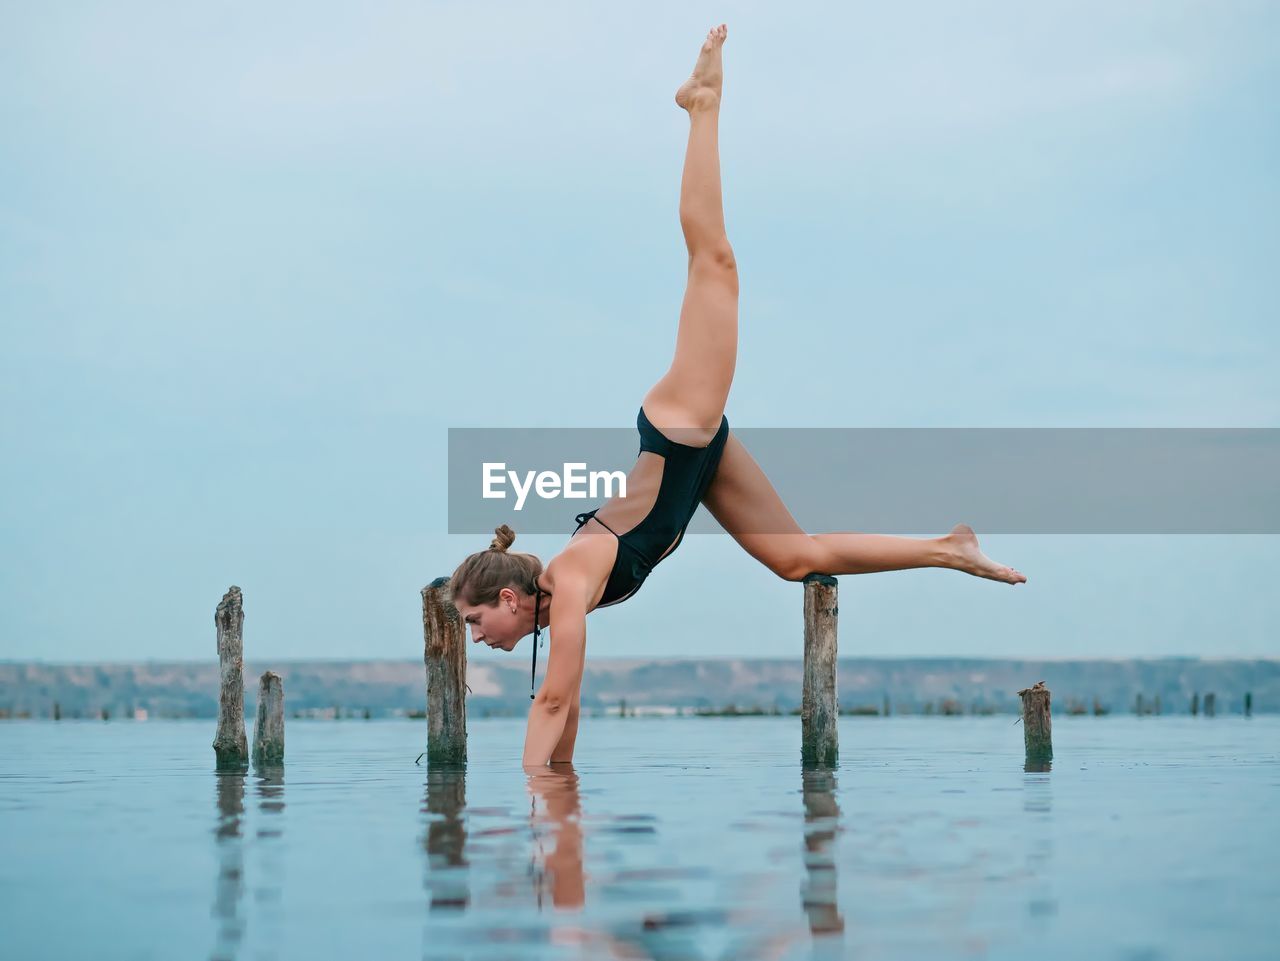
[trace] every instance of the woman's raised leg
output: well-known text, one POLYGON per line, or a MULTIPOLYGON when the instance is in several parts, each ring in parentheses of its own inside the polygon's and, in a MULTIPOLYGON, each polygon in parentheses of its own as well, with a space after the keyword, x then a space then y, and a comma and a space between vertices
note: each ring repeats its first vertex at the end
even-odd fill
MULTIPOLYGON (((690 127, 682 178, 679 213, 689 257, 687 286, 679 321, 674 359, 667 373, 651 389, 642 402, 651 420, 660 428, 700 428, 708 432, 702 443, 708 442, 720 424, 736 366, 738 278, 735 259, 725 231, 718 154, 718 124, 723 74, 721 51, 728 30, 723 24, 708 33, 690 79, 677 90, 676 102, 689 113, 690 127)), ((699 445, 685 435, 682 442, 699 445)))
POLYGON ((762 470, 738 438, 731 432, 715 475, 703 502, 710 512, 747 552, 784 579, 799 580, 809 573, 858 574, 929 567, 947 568, 1011 584, 1026 582, 1024 574, 987 558, 980 550, 976 536, 968 525, 959 524, 945 537, 924 539, 858 532, 807 533, 800 528, 762 470))

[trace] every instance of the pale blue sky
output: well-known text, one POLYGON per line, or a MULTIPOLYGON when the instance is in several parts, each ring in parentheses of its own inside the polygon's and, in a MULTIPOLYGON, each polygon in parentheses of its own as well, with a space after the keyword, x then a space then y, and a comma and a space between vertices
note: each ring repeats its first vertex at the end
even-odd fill
MULTIPOLYGON (((250 657, 420 657, 419 587, 487 541, 445 535, 444 458, 448 426, 624 426, 669 359, 684 273, 675 201, 687 122, 670 100, 710 23, 729 21, 721 149, 728 225, 742 269, 741 349, 729 420, 743 426, 1279 426, 1280 8, 1270 3, 548 4, 24 4, 0 3, 0 463, 0 657, 60 660, 212 657, 212 609, 231 582, 245 590, 250 657)), ((988 552, 1029 574, 1019 589, 934 570, 842 579, 842 653, 1062 656, 1280 655, 1277 537, 988 538, 988 552)), ((800 588, 775 580, 725 537, 691 537, 633 600, 588 622, 592 655, 799 655, 800 588)), ((516 542, 547 557, 564 539, 543 535, 516 542)))

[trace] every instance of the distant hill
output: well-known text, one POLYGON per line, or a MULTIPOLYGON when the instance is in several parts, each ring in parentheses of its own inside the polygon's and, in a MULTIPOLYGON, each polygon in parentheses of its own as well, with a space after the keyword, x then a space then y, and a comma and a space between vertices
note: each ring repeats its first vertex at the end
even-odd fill
MULTIPOLYGON (((1193 696, 1214 692, 1218 714, 1242 713, 1244 692, 1251 692, 1254 712, 1280 712, 1280 659, 1025 660, 952 658, 870 659, 841 659, 837 683, 841 710, 882 711, 887 701, 891 713, 1016 713, 1020 707, 1016 691, 1043 679, 1053 692, 1055 712, 1104 710, 1115 713, 1133 712, 1139 694, 1150 711, 1158 698, 1163 713, 1187 713, 1193 696)), ((211 661, 78 664, 0 661, 0 717, 52 717, 56 706, 62 717, 130 717, 141 708, 151 717, 216 717, 219 665, 211 661)), ((694 659, 589 659, 582 693, 585 712, 617 711, 624 698, 629 711, 792 711, 800 706, 802 667, 800 660, 694 659)), ((245 670, 247 714, 251 717, 259 673, 269 668, 283 676, 288 713, 386 716, 423 711, 425 704, 425 673, 421 661, 297 661, 248 663, 245 670)), ((469 715, 524 715, 529 705, 529 664, 522 658, 499 663, 488 659, 469 663, 469 715)))

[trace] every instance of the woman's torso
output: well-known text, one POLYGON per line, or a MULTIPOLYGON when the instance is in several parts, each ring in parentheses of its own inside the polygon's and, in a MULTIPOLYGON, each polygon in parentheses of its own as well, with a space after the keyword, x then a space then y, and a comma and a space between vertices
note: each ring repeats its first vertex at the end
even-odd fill
POLYGON ((708 443, 694 445, 673 440, 671 435, 691 440, 706 439, 707 431, 656 428, 642 407, 636 419, 641 449, 634 465, 626 476, 626 496, 613 496, 594 510, 578 515, 579 526, 560 556, 588 574, 595 587, 587 610, 619 603, 633 595, 658 563, 674 551, 714 476, 729 431, 724 417, 708 443))

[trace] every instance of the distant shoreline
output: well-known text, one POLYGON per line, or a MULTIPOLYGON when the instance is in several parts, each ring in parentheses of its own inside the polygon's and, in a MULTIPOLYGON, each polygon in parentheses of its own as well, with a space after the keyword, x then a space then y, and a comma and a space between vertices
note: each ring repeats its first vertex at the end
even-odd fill
MULTIPOLYGON (((1187 714, 1212 693, 1218 715, 1241 714, 1248 693, 1253 714, 1280 712, 1280 658, 1210 658, 1176 657, 1135 659, 877 658, 840 658, 837 681, 840 710, 847 714, 1017 714, 1021 706, 1016 691, 1043 679, 1052 691, 1054 714, 1187 714)), ((0 717, 216 717, 219 665, 211 660, 63 663, 39 661, 0 661, 0 717)), ((659 710, 716 715, 789 714, 800 706, 802 663, 801 658, 589 658, 584 675, 582 702, 587 713, 659 710)), ((389 717, 425 710, 425 671, 421 660, 275 660, 250 657, 245 664, 246 706, 252 709, 260 673, 269 668, 283 677, 287 716, 389 717)), ((527 660, 482 658, 468 662, 468 716, 522 716, 527 712, 530 679, 527 660)))

